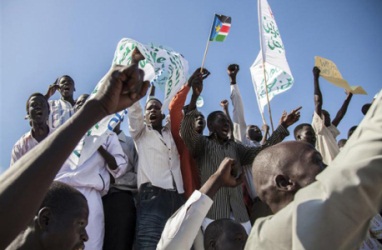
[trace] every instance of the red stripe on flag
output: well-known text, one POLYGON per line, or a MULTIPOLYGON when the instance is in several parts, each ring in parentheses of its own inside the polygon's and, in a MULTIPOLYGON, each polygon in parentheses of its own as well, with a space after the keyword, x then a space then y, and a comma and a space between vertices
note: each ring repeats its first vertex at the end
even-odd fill
POLYGON ((219 32, 228 33, 230 29, 230 26, 223 23, 223 25, 219 31, 219 32))

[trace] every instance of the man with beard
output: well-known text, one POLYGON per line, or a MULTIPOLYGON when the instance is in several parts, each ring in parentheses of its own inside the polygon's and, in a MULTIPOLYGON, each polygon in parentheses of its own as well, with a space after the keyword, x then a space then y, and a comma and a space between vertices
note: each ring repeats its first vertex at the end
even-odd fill
POLYGON ((54 130, 49 127, 47 123, 50 111, 48 102, 44 96, 40 93, 33 93, 28 99, 26 103, 27 118, 29 121, 31 128, 31 130, 25 134, 17 141, 13 147, 11 155, 11 160, 10 165, 12 165, 20 158, 44 139, 54 130))
POLYGON ((62 75, 64 76, 59 77, 54 84, 50 85, 48 90, 45 96, 48 100, 57 90, 60 92, 61 98, 58 100, 49 100, 50 107, 49 126, 52 128, 56 128, 61 125, 72 116, 74 112, 73 108, 75 104, 75 101, 73 97, 73 94, 75 90, 75 85, 74 81, 71 77, 67 75, 62 75))
MULTIPOLYGON (((207 125, 210 132, 210 136, 203 136, 195 131, 195 116, 199 113, 196 109, 196 101, 202 90, 203 86, 203 78, 196 78, 192 83, 193 93, 189 107, 189 111, 185 116, 181 125, 181 135, 185 143, 192 154, 196 158, 196 162, 201 174, 201 183, 204 184, 208 179, 217 169, 224 157, 229 157, 235 160, 241 166, 251 164, 253 160, 262 149, 281 141, 289 134, 287 128, 300 118, 299 109, 293 110, 289 115, 283 116, 280 125, 275 131, 269 139, 266 144, 260 147, 247 147, 228 138, 230 130, 230 125, 227 117, 223 111, 215 111, 210 114, 207 119, 207 125)), ((220 189, 214 198, 214 204, 208 213, 203 225, 204 230, 211 221, 223 218, 233 218, 241 223, 245 227, 247 232, 249 233, 251 226, 246 208, 243 200, 242 187, 220 189)))

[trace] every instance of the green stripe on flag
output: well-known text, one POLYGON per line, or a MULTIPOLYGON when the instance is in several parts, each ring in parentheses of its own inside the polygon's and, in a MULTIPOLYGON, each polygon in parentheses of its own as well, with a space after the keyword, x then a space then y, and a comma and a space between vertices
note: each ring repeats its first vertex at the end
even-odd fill
POLYGON ((219 34, 215 37, 215 41, 223 42, 225 40, 226 36, 227 35, 223 35, 219 34))

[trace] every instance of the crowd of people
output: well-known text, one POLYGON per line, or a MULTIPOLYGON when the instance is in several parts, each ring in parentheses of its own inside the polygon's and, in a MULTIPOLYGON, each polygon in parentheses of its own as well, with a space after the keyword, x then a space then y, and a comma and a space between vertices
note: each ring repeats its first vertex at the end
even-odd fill
MULTIPOLYGON (((135 48, 130 66, 114 65, 105 76, 96 93, 81 95, 74 100, 75 82, 68 74, 58 78, 48 89, 46 94, 34 93, 27 99, 26 110, 31 129, 16 142, 11 153, 11 166, 0 178, 0 220, 4 226, 0 228, 0 249, 88 249, 92 250, 139 249, 382 249, 382 195, 381 191, 382 174, 382 94, 377 95, 373 101, 361 108, 365 116, 362 122, 349 129, 347 140, 338 140, 338 125, 345 115, 353 95, 349 91, 334 120, 323 107, 323 97, 319 85, 320 68, 313 67, 313 96, 315 107, 312 121, 299 122, 293 131, 295 141, 282 142, 289 134, 288 128, 299 121, 301 107, 282 114, 277 128, 271 134, 266 124, 260 125, 246 124, 242 99, 236 79, 240 66, 232 63, 227 69, 233 113, 228 110, 229 101, 221 100, 222 109, 203 115, 197 108, 196 103, 203 90, 203 83, 211 73, 206 69, 197 69, 170 102, 168 118, 163 112, 161 100, 156 97, 153 85, 143 108, 139 101, 147 93, 150 83, 144 80, 144 72, 136 66, 144 56, 135 48), (90 140, 85 140, 85 133, 102 118, 128 107, 127 118, 121 119, 112 131, 108 131, 97 150, 83 161, 76 161, 69 157, 73 153, 79 156, 90 140), (61 98, 57 100, 48 100, 58 90, 61 98), (190 89, 192 92, 189 103, 185 104, 190 89), (130 137, 122 131, 128 128, 130 137), (205 126, 209 135, 204 135, 205 126)), ((91 135, 95 142, 99 135, 91 135)))

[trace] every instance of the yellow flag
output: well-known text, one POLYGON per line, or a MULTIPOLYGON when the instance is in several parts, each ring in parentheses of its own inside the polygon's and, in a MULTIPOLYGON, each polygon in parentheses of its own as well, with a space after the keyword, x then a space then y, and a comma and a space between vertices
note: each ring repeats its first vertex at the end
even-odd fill
POLYGON ((315 56, 315 66, 317 66, 320 70, 320 76, 321 76, 328 81, 339 87, 343 88, 350 92, 354 94, 363 94, 367 95, 366 91, 361 87, 363 86, 350 86, 347 81, 343 78, 340 72, 334 62, 330 60, 317 56, 315 56))

